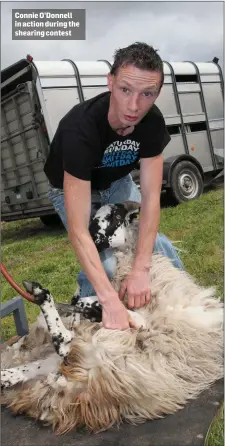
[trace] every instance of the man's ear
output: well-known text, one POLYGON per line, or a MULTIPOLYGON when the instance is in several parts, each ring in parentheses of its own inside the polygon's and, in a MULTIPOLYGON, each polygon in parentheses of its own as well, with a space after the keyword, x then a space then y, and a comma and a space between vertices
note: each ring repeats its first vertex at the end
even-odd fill
POLYGON ((131 201, 127 201, 123 203, 123 204, 125 208, 128 212, 138 210, 140 210, 140 206, 141 207, 140 203, 131 201))

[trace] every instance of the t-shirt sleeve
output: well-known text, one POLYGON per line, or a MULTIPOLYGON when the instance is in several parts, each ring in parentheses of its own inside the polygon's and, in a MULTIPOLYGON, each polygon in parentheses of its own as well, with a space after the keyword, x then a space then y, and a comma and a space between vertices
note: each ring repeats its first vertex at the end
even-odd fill
POLYGON ((146 128, 145 132, 142 133, 146 135, 144 142, 141 144, 140 151, 140 158, 144 158, 153 157, 161 154, 170 141, 171 139, 170 135, 166 126, 164 118, 160 112, 151 123, 145 122, 146 128))
POLYGON ((88 134, 88 130, 84 130, 77 128, 79 129, 70 130, 64 129, 61 134, 62 157, 63 159, 63 170, 67 172, 73 176, 83 180, 91 181, 91 174, 92 170, 96 163, 95 136, 89 132, 89 137, 88 134))

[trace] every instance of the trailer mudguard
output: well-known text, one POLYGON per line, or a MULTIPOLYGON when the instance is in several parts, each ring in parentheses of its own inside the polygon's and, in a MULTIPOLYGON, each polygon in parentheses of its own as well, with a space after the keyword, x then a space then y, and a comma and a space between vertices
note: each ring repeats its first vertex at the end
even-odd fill
POLYGON ((169 157, 164 160, 163 171, 163 186, 164 188, 168 188, 171 186, 170 182, 172 169, 174 168, 176 164, 184 160, 187 160, 191 162, 196 165, 196 166, 199 170, 203 178, 204 178, 204 172, 202 167, 198 160, 192 156, 187 154, 181 154, 183 155, 178 155, 169 157))

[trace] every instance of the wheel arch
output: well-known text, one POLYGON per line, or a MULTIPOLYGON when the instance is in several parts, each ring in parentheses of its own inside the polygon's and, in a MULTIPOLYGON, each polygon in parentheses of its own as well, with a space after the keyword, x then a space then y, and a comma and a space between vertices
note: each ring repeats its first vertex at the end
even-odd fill
POLYGON ((169 157, 164 160, 163 171, 163 186, 167 188, 171 186, 171 176, 173 168, 180 162, 183 161, 189 161, 193 163, 198 169, 202 176, 203 181, 204 179, 204 172, 202 166, 197 159, 190 155, 184 154, 180 155, 178 155, 169 157))

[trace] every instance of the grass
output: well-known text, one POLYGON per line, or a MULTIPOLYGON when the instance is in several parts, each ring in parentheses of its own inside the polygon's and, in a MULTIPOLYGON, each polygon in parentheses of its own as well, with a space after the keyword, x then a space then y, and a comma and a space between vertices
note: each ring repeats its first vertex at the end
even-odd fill
POLYGON ((223 298, 224 286, 223 259, 223 248, 224 242, 223 238, 224 218, 223 220, 224 205, 223 201, 224 193, 222 189, 209 192, 203 195, 197 200, 182 204, 176 207, 170 207, 162 210, 160 230, 162 232, 182 250, 180 256, 184 263, 185 269, 203 285, 208 286, 215 286, 217 289, 217 295, 223 298), (174 242, 179 241, 179 245, 174 242))
MULTIPOLYGON (((18 284, 22 287, 22 280, 32 280, 37 281, 51 290, 56 302, 70 302, 76 287, 76 276, 80 268, 74 252, 68 241, 66 231, 62 228, 49 228, 44 226, 38 218, 8 223, 2 223, 2 262, 18 284)), ((202 285, 216 287, 217 296, 223 299, 223 229, 224 225, 223 216, 223 189, 218 189, 204 194, 197 200, 174 207, 163 208, 161 214, 160 231, 173 241, 181 249, 180 256, 188 272, 202 285)), ((223 446, 223 424, 221 411, 210 427, 206 446, 223 446)), ((16 334, 14 322, 12 315, 2 319, 2 338, 6 340, 16 334)), ((2 301, 13 298, 17 293, 2 276, 2 301)), ((25 306, 29 324, 33 322, 39 312, 39 308, 25 300, 25 306)))
POLYGON ((218 412, 212 421, 207 434, 206 437, 204 446, 224 446, 224 402, 219 409, 218 412))

